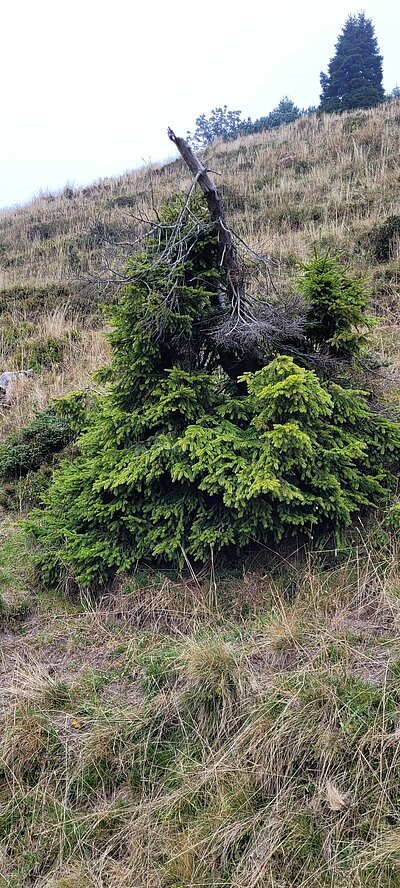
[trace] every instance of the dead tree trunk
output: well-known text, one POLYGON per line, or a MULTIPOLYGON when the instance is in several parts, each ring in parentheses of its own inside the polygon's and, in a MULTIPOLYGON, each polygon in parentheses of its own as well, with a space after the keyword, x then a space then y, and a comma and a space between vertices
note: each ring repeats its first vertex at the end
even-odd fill
POLYGON ((221 199, 216 186, 210 177, 208 171, 196 156, 185 139, 178 137, 170 127, 167 135, 176 146, 184 161, 195 178, 205 197, 211 221, 215 224, 221 249, 221 261, 226 273, 227 287, 227 297, 232 309, 239 317, 244 309, 245 302, 244 281, 243 270, 238 259, 236 247, 230 230, 226 223, 225 214, 221 199))
MULTIPOLYGON (((239 260, 234 239, 226 221, 224 208, 217 187, 209 175, 208 171, 194 153, 186 140, 177 136, 170 127, 167 134, 177 148, 187 166, 195 178, 205 197, 211 221, 215 224, 221 251, 221 263, 226 275, 226 295, 232 322, 232 327, 237 329, 241 324, 249 326, 252 321, 252 315, 245 292, 243 268, 239 260)), ((239 376, 248 371, 253 372, 264 364, 260 355, 239 347, 233 347, 226 342, 219 344, 218 350, 221 364, 226 373, 236 384, 239 392, 246 391, 245 383, 239 381, 239 376)))

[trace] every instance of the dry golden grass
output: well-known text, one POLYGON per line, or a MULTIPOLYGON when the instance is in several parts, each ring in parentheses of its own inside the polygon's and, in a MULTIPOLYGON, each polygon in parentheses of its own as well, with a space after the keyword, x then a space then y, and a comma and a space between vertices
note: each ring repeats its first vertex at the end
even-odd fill
MULTIPOLYGON (((0 820, 3 870, 14 877, 9 886, 125 888, 155 886, 162 888, 263 888, 274 885, 301 888, 356 885, 360 888, 398 888, 399 672, 399 600, 393 591, 399 584, 397 558, 383 558, 371 549, 362 563, 357 554, 331 572, 293 566, 299 591, 288 602, 283 582, 265 577, 256 602, 248 576, 243 580, 254 611, 245 621, 233 612, 228 580, 218 587, 219 609, 209 611, 207 583, 195 589, 208 611, 208 627, 200 627, 197 608, 179 629, 142 629, 139 613, 119 612, 106 600, 86 611, 70 602, 68 612, 43 610, 26 621, 24 634, 8 645, 10 664, 3 706, 0 757, 0 820), (306 635, 304 631, 304 593, 308 601, 306 635), (69 643, 67 672, 62 637, 69 643), (87 663, 98 662, 89 681, 87 663), (301 658, 292 640, 302 639, 301 658), (271 600, 280 621, 270 616, 271 600), (289 628, 282 646, 282 626, 289 628)), ((171 587, 169 609, 181 613, 176 593, 171 587)))
POLYGON ((45 354, 48 343, 57 342, 62 345, 62 355, 59 361, 35 370, 33 378, 17 380, 13 386, 13 399, 10 407, 0 405, 0 443, 12 432, 28 424, 35 412, 44 410, 53 398, 58 398, 70 391, 93 387, 93 373, 109 361, 109 348, 104 331, 77 317, 67 318, 65 309, 61 306, 50 313, 43 316, 35 325, 33 330, 25 334, 26 338, 19 342, 17 353, 2 357, 3 365, 11 370, 29 367, 32 349, 43 346, 45 354))
MULTIPOLYGON (((307 117, 279 129, 240 138, 230 143, 215 142, 205 153, 207 165, 217 173, 232 225, 253 249, 284 261, 306 258, 314 244, 321 242, 341 248, 358 264, 357 241, 388 216, 399 212, 399 207, 400 101, 393 101, 370 111, 350 112, 341 116, 307 117)), ((2 264, 0 286, 6 289, 23 285, 38 286, 56 282, 68 283, 72 288, 92 273, 98 273, 107 250, 103 242, 133 239, 138 226, 138 215, 152 216, 157 208, 176 191, 188 191, 190 180, 181 160, 164 166, 156 165, 112 179, 106 179, 82 189, 65 189, 59 194, 41 196, 26 206, 3 212, 0 216, 0 242, 2 246, 2 264)), ((368 267, 368 256, 360 263, 368 267)), ((392 258, 398 263, 398 250, 392 258)))

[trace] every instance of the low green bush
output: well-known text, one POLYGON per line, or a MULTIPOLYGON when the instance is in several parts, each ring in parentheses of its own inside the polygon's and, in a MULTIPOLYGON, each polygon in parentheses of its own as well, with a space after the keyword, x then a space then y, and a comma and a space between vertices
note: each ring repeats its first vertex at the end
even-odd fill
POLYGON ((37 341, 28 346, 27 355, 27 361, 30 367, 35 371, 39 372, 44 368, 52 367, 62 361, 64 341, 53 337, 46 339, 37 341))
POLYGON ((29 608, 32 596, 34 572, 31 547, 26 535, 20 528, 16 528, 9 523, 3 523, 0 534, 0 625, 9 620, 17 619, 23 616, 29 608))
POLYGON ((46 411, 37 414, 31 423, 19 432, 11 435, 0 447, 0 478, 4 481, 16 480, 36 471, 41 466, 49 461, 55 453, 58 453, 71 442, 74 436, 74 432, 68 420, 58 415, 54 407, 50 407, 46 411))

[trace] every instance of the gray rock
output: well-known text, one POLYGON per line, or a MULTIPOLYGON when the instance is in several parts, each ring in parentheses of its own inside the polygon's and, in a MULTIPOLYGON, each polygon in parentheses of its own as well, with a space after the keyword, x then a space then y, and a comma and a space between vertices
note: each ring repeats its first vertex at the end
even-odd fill
POLYGON ((13 390, 13 384, 15 380, 23 378, 29 378, 33 377, 33 372, 32 368, 27 370, 17 371, 5 371, 0 374, 0 397, 7 406, 11 403, 13 390))

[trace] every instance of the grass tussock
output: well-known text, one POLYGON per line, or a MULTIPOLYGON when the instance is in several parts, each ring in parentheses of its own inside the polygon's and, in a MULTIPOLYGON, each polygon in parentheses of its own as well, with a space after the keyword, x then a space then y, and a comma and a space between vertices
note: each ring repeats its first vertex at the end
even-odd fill
POLYGON ((29 608, 33 595, 34 583, 34 573, 31 549, 24 534, 20 532, 16 533, 10 522, 2 522, 0 526, 0 627, 10 620, 22 617, 29 608))

